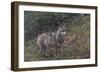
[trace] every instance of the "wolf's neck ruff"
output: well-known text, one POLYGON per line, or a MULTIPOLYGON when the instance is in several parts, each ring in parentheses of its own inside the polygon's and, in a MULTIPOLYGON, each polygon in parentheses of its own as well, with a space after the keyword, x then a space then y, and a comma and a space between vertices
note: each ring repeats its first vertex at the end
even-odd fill
POLYGON ((59 44, 62 44, 64 41, 64 35, 59 31, 57 31, 56 34, 56 39, 59 44))

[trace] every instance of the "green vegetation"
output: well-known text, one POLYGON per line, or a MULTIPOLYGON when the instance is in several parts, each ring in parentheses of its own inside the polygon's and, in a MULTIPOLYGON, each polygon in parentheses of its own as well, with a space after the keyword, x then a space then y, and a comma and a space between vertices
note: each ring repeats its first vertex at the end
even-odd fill
POLYGON ((79 59, 90 58, 90 15, 88 14, 67 13, 47 12, 43 12, 29 11, 25 11, 24 14, 24 37, 25 35, 24 40, 24 61, 31 61, 48 60, 65 59, 79 59), (36 42, 38 35, 44 32, 51 32, 56 31, 58 26, 60 26, 61 25, 65 25, 66 29, 66 31, 69 33, 65 36, 65 40, 62 48, 62 53, 58 55, 58 57, 56 58, 52 56, 47 57, 39 56, 38 54, 38 50, 36 42))

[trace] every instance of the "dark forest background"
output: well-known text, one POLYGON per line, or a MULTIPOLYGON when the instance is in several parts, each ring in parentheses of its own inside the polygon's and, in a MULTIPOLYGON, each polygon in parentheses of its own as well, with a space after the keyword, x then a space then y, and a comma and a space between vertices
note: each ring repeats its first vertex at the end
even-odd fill
POLYGON ((58 59, 79 59, 90 58, 90 16, 89 14, 73 13, 66 13, 50 12, 28 11, 24 11, 24 61, 29 61, 46 60, 54 60, 57 58, 51 57, 41 57, 37 56, 37 47, 36 42, 38 35, 44 32, 53 32, 57 30, 58 26, 65 25, 66 29, 68 33, 66 36, 66 37, 63 49, 65 51, 60 55, 59 55, 58 59))

